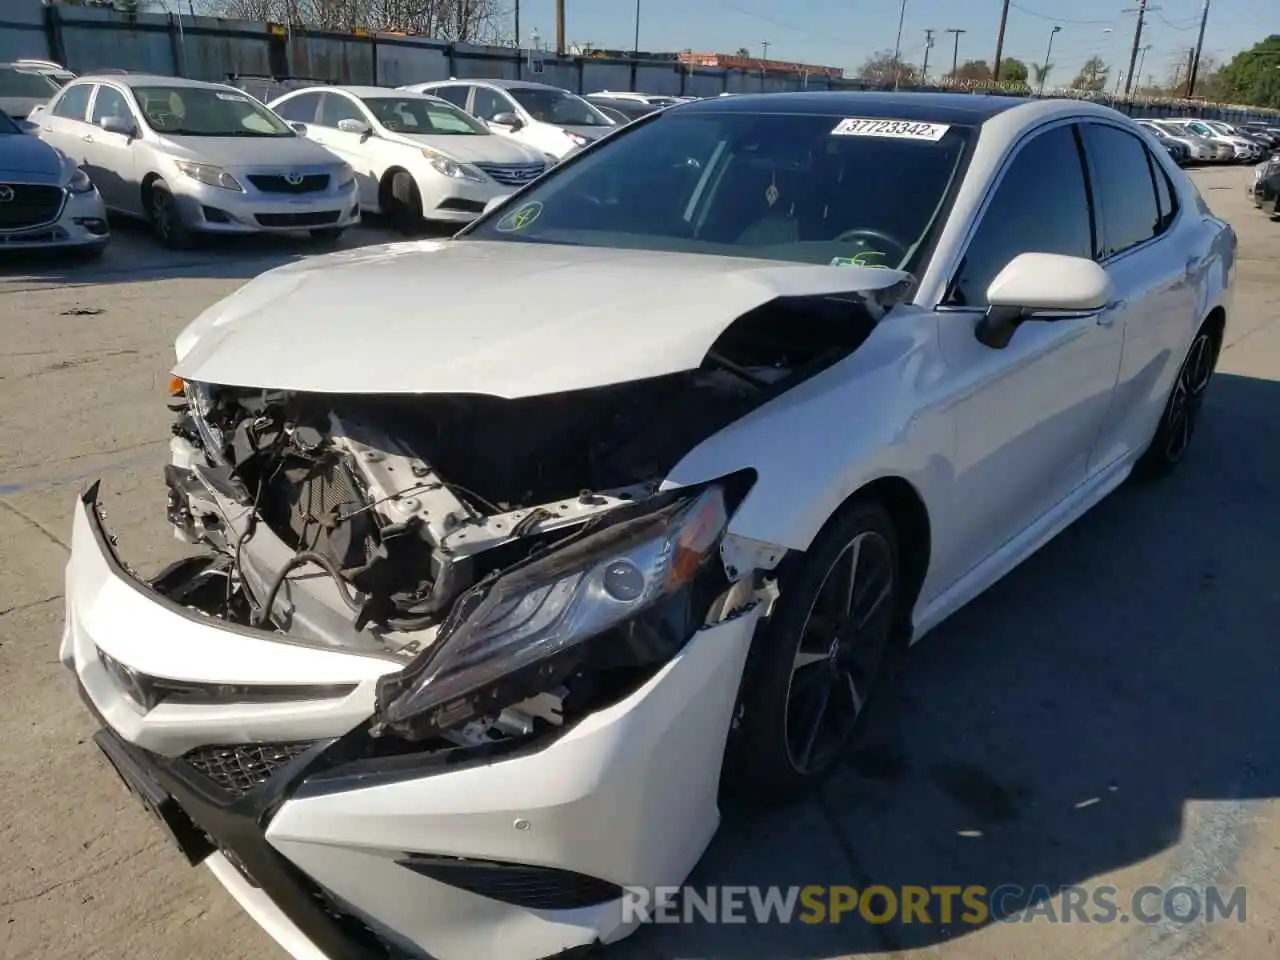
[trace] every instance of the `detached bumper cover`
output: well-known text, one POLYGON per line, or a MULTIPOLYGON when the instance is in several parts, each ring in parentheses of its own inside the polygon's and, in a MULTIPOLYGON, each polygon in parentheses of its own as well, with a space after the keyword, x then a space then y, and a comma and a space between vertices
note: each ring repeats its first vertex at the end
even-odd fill
POLYGON ((531 960, 626 935, 620 887, 680 884, 697 862, 718 825, 717 797, 721 757, 746 653, 760 613, 759 606, 696 634, 680 653, 631 695, 549 736, 522 741, 498 755, 481 747, 370 758, 365 687, 395 664, 242 634, 214 621, 176 629, 183 616, 121 566, 98 521, 92 490, 77 506, 68 582, 67 628, 61 658, 76 672, 82 698, 103 726, 98 745, 192 861, 204 860, 236 900, 294 957, 343 960, 398 951, 443 960, 531 960), (93 651, 95 645, 133 670, 155 670, 177 633, 178 646, 211 645, 199 669, 235 667, 258 651, 256 675, 288 669, 275 645, 305 657, 336 658, 293 678, 311 680, 321 672, 356 684, 356 691, 334 702, 307 703, 267 704, 189 707, 162 704, 145 713, 131 704, 93 651), (239 723, 256 736, 227 739, 239 723), (306 713, 305 723, 281 718, 306 713))

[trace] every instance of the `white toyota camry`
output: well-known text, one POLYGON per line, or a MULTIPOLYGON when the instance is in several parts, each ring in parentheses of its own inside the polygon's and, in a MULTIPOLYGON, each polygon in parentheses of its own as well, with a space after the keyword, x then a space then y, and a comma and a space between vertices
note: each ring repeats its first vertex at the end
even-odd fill
POLYGON ((104 523, 96 483, 76 503, 61 655, 100 726, 99 747, 192 863, 205 861, 231 893, 294 957, 430 956, 442 960, 525 960, 623 937, 637 927, 632 889, 679 884, 705 851, 727 795, 786 801, 818 784, 856 732, 886 651, 918 639, 1136 473, 1156 477, 1183 462, 1230 318, 1237 240, 1157 142, 1121 114, 1085 102, 976 96, 801 93, 709 99, 645 117, 578 154, 452 238, 338 252, 271 270, 196 318, 178 340, 167 516, 193 552, 149 581, 131 570, 104 523))

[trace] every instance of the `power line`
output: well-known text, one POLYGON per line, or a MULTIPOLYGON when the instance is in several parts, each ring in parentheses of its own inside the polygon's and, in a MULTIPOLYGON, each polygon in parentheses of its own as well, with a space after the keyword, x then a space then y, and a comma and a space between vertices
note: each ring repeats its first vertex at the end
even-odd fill
POLYGON ((1089 20, 1079 20, 1067 19, 1054 15, 1049 15, 1041 13, 1011 2, 1009 6, 1025 14, 1042 19, 1049 20, 1058 23, 1072 25, 1078 25, 1109 24, 1113 22, 1112 20, 1099 20, 1095 19, 1089 20))

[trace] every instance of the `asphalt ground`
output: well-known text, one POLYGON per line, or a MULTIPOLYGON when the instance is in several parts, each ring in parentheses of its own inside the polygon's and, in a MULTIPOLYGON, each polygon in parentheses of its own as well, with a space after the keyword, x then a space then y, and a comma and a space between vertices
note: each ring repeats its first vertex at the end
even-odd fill
MULTIPOLYGON (((1017 887, 1045 899, 1032 922, 969 924, 958 915, 874 924, 854 911, 838 923, 654 925, 604 954, 605 960, 768 960, 847 957, 1161 960, 1276 956, 1280 911, 1280 738, 1277 651, 1280 591, 1280 228, 1245 200, 1246 167, 1193 172, 1209 204, 1234 224, 1241 241, 1237 294, 1224 351, 1190 458, 1176 475, 1153 487, 1128 485, 911 651, 859 750, 813 802, 767 818, 726 822, 690 884, 1017 887), (1146 884, 1246 890, 1245 922, 1144 923, 1127 910, 1129 894, 1146 884), (1120 908, 1113 922, 1061 922, 1066 888, 1112 886, 1120 908)), ((178 554, 164 518, 162 480, 170 418, 163 401, 175 334, 199 311, 268 267, 315 250, 304 241, 239 241, 188 254, 165 253, 138 231, 122 229, 99 265, 70 265, 42 259, 0 265, 0 812, 0 957, 223 960, 271 960, 282 955, 203 869, 186 867, 97 754, 90 721, 57 657, 71 504, 86 481, 102 476, 109 521, 128 560, 147 573, 178 554)), ((361 227, 343 245, 389 240, 386 232, 361 227)))

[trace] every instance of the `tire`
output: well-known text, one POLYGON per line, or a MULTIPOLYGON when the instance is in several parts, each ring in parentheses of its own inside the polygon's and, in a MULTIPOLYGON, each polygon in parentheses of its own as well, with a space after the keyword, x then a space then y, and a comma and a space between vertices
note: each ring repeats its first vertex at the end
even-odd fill
POLYGON ((332 227, 310 230, 310 237, 318 243, 329 245, 336 245, 341 239, 345 232, 345 228, 332 227))
POLYGON ((412 176, 405 172, 397 172, 392 176, 387 192, 389 196, 388 213, 395 229, 405 236, 417 234, 423 228, 423 213, 420 193, 412 176))
POLYGON ((898 540, 890 515, 879 502, 855 500, 833 519, 794 566, 780 572, 780 595, 774 612, 753 641, 726 758, 723 798, 728 805, 766 808, 797 801, 816 789, 838 764, 856 738, 888 653, 894 646, 901 586, 898 540), (850 608, 863 627, 854 630, 848 616, 850 608))
POLYGON ((1135 466, 1135 474, 1146 479, 1156 479, 1172 473, 1184 459, 1199 419, 1205 393, 1215 370, 1221 346, 1215 333, 1206 322, 1198 330, 1179 370, 1152 441, 1135 466))
POLYGON ((190 249, 194 244, 195 239, 194 232, 183 222, 172 193, 163 180, 156 180, 151 186, 148 196, 148 217, 153 235, 162 246, 174 250, 190 249))

